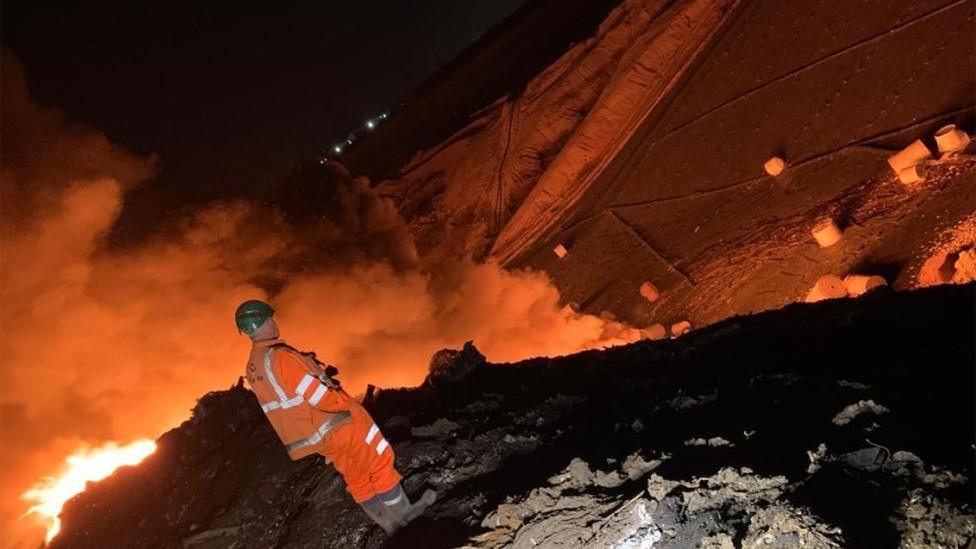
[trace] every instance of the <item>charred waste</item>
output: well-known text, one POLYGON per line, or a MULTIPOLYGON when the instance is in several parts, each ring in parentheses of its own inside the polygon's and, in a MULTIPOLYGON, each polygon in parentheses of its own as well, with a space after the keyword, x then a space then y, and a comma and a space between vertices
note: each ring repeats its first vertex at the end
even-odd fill
POLYGON ((791 547, 962 546, 974 537, 973 465, 974 421, 971 409, 975 285, 970 284, 899 293, 883 291, 861 299, 792 306, 783 310, 727 320, 681 338, 511 364, 489 364, 473 345, 435 355, 427 382, 416 389, 379 390, 365 403, 397 450, 408 493, 433 485, 443 494, 430 512, 390 539, 368 521, 346 495, 340 478, 317 457, 291 463, 249 391, 239 386, 202 397, 189 421, 160 438, 158 451, 142 463, 92 487, 65 507, 63 531, 51 548, 152 547, 156 548, 335 547, 717 547, 750 546, 791 547))

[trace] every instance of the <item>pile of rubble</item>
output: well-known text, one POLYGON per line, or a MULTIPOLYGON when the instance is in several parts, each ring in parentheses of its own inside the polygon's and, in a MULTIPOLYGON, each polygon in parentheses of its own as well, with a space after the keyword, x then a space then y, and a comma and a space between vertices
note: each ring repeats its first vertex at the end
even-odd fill
POLYGON ((125 546, 170 548, 325 547, 626 547, 841 546, 964 547, 974 538, 973 375, 976 285, 933 287, 908 293, 877 291, 857 300, 833 300, 724 321, 673 340, 650 341, 558 358, 540 358, 507 365, 490 365, 473 345, 438 353, 423 387, 375 391, 366 403, 394 447, 408 493, 436 487, 441 497, 428 513, 389 539, 355 507, 335 472, 318 458, 290 462, 251 394, 240 386, 202 398, 191 420, 159 439, 159 450, 139 466, 121 470, 66 504, 62 531, 51 548, 125 546))

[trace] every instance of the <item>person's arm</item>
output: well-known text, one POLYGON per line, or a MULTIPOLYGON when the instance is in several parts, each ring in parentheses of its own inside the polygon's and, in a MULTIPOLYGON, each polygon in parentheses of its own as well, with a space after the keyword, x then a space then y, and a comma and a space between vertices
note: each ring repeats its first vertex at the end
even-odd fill
POLYGON ((333 386, 324 383, 317 377, 309 373, 301 358, 292 352, 278 348, 275 352, 275 369, 279 372, 280 382, 288 397, 301 396, 312 406, 325 412, 338 412, 350 409, 350 398, 342 391, 333 386))

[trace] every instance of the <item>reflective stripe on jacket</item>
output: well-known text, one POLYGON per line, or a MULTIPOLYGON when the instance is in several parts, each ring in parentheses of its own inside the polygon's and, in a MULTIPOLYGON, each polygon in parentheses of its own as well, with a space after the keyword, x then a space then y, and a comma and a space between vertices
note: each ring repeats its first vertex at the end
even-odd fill
POLYGON ((254 342, 247 367, 246 378, 267 417, 293 460, 317 453, 321 453, 330 432, 350 419, 351 398, 341 390, 331 386, 319 365, 286 345, 279 338, 254 342))

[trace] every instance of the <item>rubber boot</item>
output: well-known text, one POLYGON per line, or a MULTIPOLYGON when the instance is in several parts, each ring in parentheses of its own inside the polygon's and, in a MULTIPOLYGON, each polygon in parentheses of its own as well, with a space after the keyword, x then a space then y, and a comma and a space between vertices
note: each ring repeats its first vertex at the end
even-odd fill
POLYGON ((364 512, 371 520, 382 528, 387 535, 392 535, 400 526, 399 521, 390 510, 391 509, 378 498, 374 497, 360 505, 364 512))
POLYGON ((437 495, 435 491, 428 489, 416 503, 411 503, 405 493, 395 504, 387 506, 400 527, 402 527, 421 515, 426 509, 436 501, 437 495))

